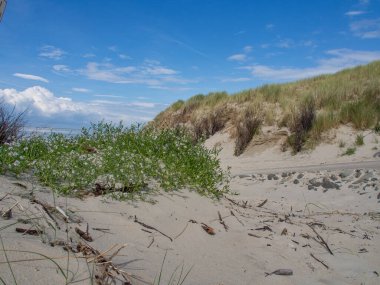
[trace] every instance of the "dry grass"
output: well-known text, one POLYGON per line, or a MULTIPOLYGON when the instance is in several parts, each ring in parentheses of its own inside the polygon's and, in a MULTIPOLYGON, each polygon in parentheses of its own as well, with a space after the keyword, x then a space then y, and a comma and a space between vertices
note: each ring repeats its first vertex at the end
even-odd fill
POLYGON ((254 89, 244 90, 235 94, 229 95, 225 92, 218 92, 205 95, 200 94, 192 97, 186 101, 178 101, 157 116, 152 124, 162 128, 171 128, 180 125, 187 126, 189 130, 196 132, 195 138, 207 137, 219 130, 234 125, 233 131, 242 135, 246 132, 236 129, 237 125, 233 123, 238 120, 239 115, 246 105, 261 105, 262 122, 265 125, 284 126, 294 130, 293 133, 300 133, 295 138, 295 150, 300 148, 307 141, 310 146, 316 145, 321 139, 323 133, 342 124, 351 124, 354 128, 363 130, 374 127, 380 120, 380 61, 376 61, 366 65, 344 70, 332 75, 323 75, 290 83, 265 85, 254 89), (315 109, 312 121, 306 118, 298 117, 303 122, 296 127, 294 119, 298 116, 299 108, 309 97, 313 100, 315 109), (218 110, 222 110, 222 119, 214 117, 218 110))
POLYGON ((241 114, 238 118, 235 123, 235 128, 236 134, 234 155, 238 156, 242 154, 252 139, 255 134, 259 132, 262 121, 262 117, 260 114, 259 107, 254 105, 248 105, 241 114))
POLYGON ((23 126, 24 128, 24 112, 20 113, 15 113, 15 108, 9 109, 0 101, 0 145, 6 143, 10 143, 18 139, 21 135, 23 126))
POLYGON ((314 101, 311 97, 301 105, 298 110, 294 111, 294 116, 290 123, 289 128, 292 134, 288 138, 288 142, 292 149, 294 153, 301 151, 302 147, 306 141, 307 136, 312 127, 315 120, 315 105, 314 101))

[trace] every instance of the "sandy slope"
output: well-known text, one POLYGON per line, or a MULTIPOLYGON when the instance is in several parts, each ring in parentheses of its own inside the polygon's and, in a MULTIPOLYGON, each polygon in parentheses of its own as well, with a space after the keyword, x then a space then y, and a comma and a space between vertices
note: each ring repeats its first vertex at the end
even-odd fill
MULTIPOLYGON (((293 156, 288 153, 281 153, 276 143, 269 149, 254 151, 254 146, 241 158, 232 157, 232 144, 225 135, 220 134, 207 141, 208 146, 221 140, 224 148, 221 154, 222 164, 231 166, 233 175, 230 188, 239 195, 216 201, 201 197, 195 193, 184 191, 152 197, 156 203, 140 202, 122 202, 103 199, 99 197, 82 200, 57 198, 56 204, 82 220, 79 227, 85 230, 87 222, 94 241, 88 244, 102 252, 117 244, 128 244, 113 260, 114 264, 146 282, 133 280, 133 284, 149 284, 159 271, 166 252, 162 284, 166 284, 178 265, 184 264, 186 270, 193 267, 184 284, 368 284, 380 284, 380 262, 380 158, 372 156, 380 146, 373 134, 367 135, 365 143, 352 158, 336 156, 342 150, 336 145, 321 145, 314 152, 293 156), (348 163, 352 161, 374 161, 376 168, 323 171, 323 166, 332 162, 348 163), (321 170, 305 171, 283 170, 289 166, 301 166, 304 165, 321 165, 321 170), (278 269, 293 269, 293 276, 264 275, 278 269), (215 229, 215 235, 209 235, 201 227, 202 222, 215 229), (135 216, 139 222, 152 226, 167 236, 136 223, 135 216), (282 168, 259 175, 257 169, 282 168), (316 234, 321 236, 331 250, 331 255, 316 234), (228 230, 218 220, 219 211, 228 230), (93 230, 93 228, 110 229, 106 231, 93 230), (324 263, 328 268, 313 258, 310 254, 324 263), (257 206, 267 200, 261 208, 257 206)), ((28 193, 33 189, 36 199, 54 204, 52 195, 44 189, 24 181, 26 189, 17 185, 12 178, 1 176, 0 181, 0 198, 7 193, 12 193, 0 202, 0 209, 7 209, 17 201, 24 206, 23 210, 15 207, 12 220, 1 220, 1 226, 14 223, 28 211, 36 213, 49 219, 39 205, 30 204, 28 193)), ((65 284, 65 280, 52 262, 40 261, 26 262, 10 263, 19 284, 65 284)), ((51 257, 64 257, 68 254, 59 246, 51 247, 41 242, 41 238, 24 235, 15 232, 16 224, 0 231, 5 248, 23 248, 47 254, 51 257)), ((76 259, 71 255, 69 265, 71 272, 78 272, 73 279, 80 280, 91 272, 79 252, 76 259)), ((0 254, 0 275, 7 284, 13 283, 4 255, 0 254)), ((74 230, 78 224, 70 222, 68 236, 75 242, 81 240, 74 230)), ((27 259, 34 256, 8 251, 8 258, 12 260, 27 259)), ((61 227, 57 232, 57 237, 67 241, 64 222, 59 220, 61 227)), ((45 225, 47 234, 42 237, 48 240, 55 238, 50 227, 45 225)), ((55 260, 66 270, 67 257, 55 260)), ((349 136, 350 130, 341 130, 343 136, 349 136)), ((82 284, 91 284, 87 279, 82 284)))

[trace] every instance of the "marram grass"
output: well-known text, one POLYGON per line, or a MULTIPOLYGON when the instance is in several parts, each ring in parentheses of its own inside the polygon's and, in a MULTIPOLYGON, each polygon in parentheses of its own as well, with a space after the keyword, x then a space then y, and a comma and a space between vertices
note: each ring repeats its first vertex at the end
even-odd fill
MULTIPOLYGON (((247 106, 252 105, 259 106, 257 114, 251 114, 255 118, 262 116, 263 125, 271 125, 291 128, 292 122, 291 118, 297 117, 297 112, 307 100, 313 100, 315 106, 316 118, 307 133, 303 134, 304 140, 303 144, 314 147, 322 138, 323 133, 342 124, 348 124, 359 130, 373 128, 380 120, 380 61, 375 61, 369 64, 341 71, 331 75, 322 75, 311 78, 289 83, 277 84, 269 84, 253 89, 244 90, 230 95, 225 92, 214 92, 207 95, 199 94, 185 101, 178 101, 158 115, 152 124, 160 128, 171 128, 181 125, 187 126, 190 131, 196 130, 196 137, 204 138, 212 134, 207 129, 208 125, 203 123, 205 127, 203 131, 196 124, 201 121, 206 121, 211 118, 217 109, 223 110, 223 116, 218 116, 225 127, 235 133, 241 122, 237 119, 247 106)), ((240 142, 237 138, 236 143, 240 142)))

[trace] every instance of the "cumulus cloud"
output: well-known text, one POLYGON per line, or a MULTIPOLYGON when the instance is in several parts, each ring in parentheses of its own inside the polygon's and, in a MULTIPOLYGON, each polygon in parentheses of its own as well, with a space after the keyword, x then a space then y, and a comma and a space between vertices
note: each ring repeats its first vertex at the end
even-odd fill
POLYGON ((0 89, 0 99, 6 104, 14 106, 19 111, 27 110, 27 121, 33 126, 42 125, 51 127, 58 126, 62 126, 74 128, 79 128, 88 123, 104 120, 117 122, 121 120, 127 123, 138 122, 145 122, 151 120, 163 108, 162 104, 151 102, 145 102, 135 101, 131 102, 108 100, 75 101, 70 98, 56 96, 49 90, 40 86, 34 86, 21 91, 14 89, 0 89))
POLYGON ((46 83, 50 82, 48 80, 42 77, 34 75, 28 74, 18 73, 14 73, 13 76, 29 80, 41 81, 46 83))
POLYGON ((51 92, 47 89, 39 86, 36 86, 25 89, 24 91, 19 92, 15 89, 0 89, 0 96, 4 101, 6 103, 17 106, 18 108, 25 109, 29 108, 29 109, 38 114, 44 116, 50 116, 58 113, 75 112, 85 112, 85 108, 77 104, 73 103, 70 98, 62 97, 57 97, 51 92))
POLYGON ((334 73, 342 69, 356 66, 362 64, 366 64, 372 61, 380 59, 380 51, 358 51, 347 49, 336 49, 327 51, 326 53, 329 57, 318 61, 316 66, 303 68, 284 67, 276 68, 264 65, 255 65, 242 67, 242 68, 250 71, 253 76, 261 79, 278 80, 293 80, 310 77, 322 74, 330 73, 334 73))
POLYGON ((376 18, 378 19, 369 19, 358 21, 352 22, 350 25, 350 29, 354 34, 354 35, 364 39, 367 39, 380 38, 380 18, 376 18))
POLYGON ((41 57, 57 60, 61 59, 66 53, 66 52, 54 46, 48 45, 44 45, 46 46, 41 47, 39 55, 41 57))

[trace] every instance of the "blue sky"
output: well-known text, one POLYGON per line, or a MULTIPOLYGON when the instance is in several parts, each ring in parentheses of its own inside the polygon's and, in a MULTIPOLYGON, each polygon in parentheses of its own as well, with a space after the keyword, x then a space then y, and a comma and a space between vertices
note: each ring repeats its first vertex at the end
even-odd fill
POLYGON ((206 94, 213 91, 226 91, 231 93, 268 83, 291 81, 324 73, 332 73, 344 68, 367 63, 380 58, 380 0, 270 1, 228 0, 127 0, 123 1, 77 0, 9 0, 0 27, 0 99, 20 110, 28 109, 27 118, 30 126, 72 127, 76 128, 101 119, 130 123, 150 120, 159 112, 178 99, 185 99, 200 93, 206 94))

